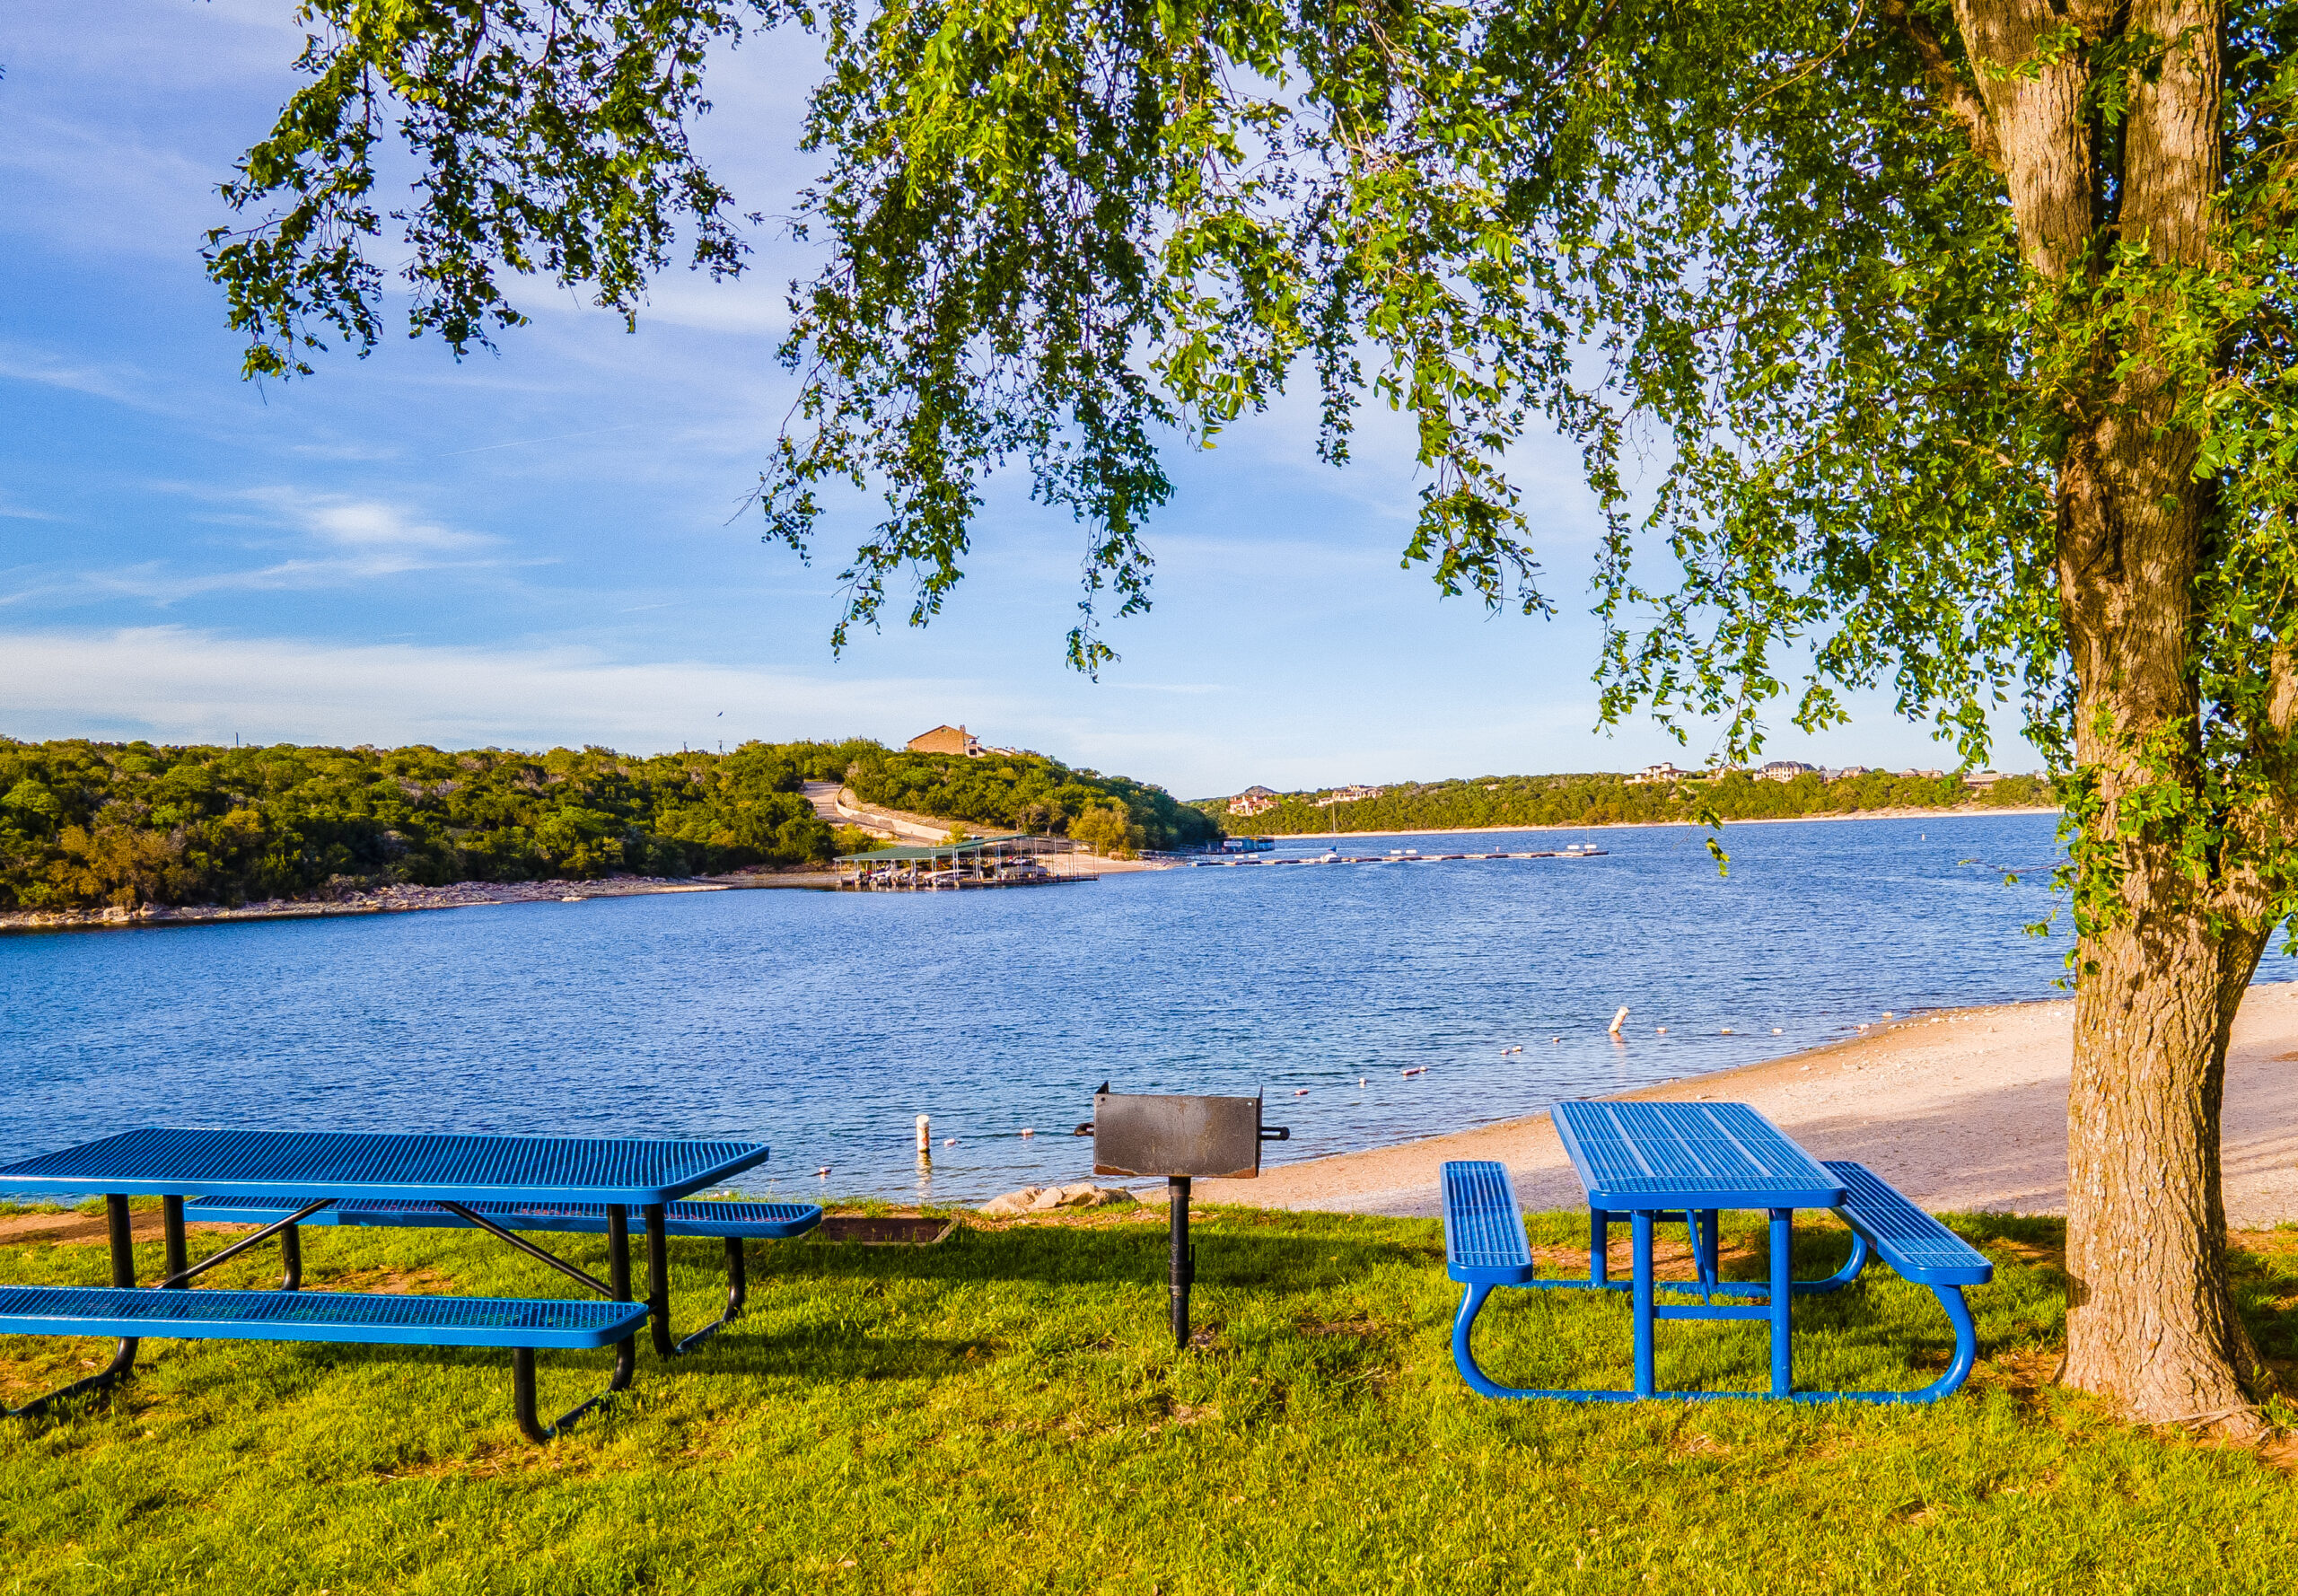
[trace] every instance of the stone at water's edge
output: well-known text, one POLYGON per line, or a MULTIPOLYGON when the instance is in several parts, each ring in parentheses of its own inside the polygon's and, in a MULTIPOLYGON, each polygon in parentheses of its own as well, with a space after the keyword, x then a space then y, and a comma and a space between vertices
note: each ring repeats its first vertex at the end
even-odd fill
POLYGON ((1125 1189, 1099 1188, 1087 1181, 1067 1187, 1028 1187, 999 1197, 984 1205, 979 1212, 991 1216, 1009 1216, 1030 1212, 1043 1212, 1066 1207, 1083 1208, 1131 1204, 1136 1200, 1125 1189))

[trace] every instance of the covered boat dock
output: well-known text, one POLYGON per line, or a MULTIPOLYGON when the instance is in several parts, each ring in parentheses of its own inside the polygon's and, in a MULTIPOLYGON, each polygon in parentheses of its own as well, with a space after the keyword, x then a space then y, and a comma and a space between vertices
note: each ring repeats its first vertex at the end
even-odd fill
POLYGON ((1054 874, 1039 861, 1047 855, 1069 853, 1073 846, 1066 838, 1037 837, 1017 833, 933 845, 892 846, 837 858, 842 889, 864 890, 933 890, 985 887, 1053 884, 1092 877, 1054 874))

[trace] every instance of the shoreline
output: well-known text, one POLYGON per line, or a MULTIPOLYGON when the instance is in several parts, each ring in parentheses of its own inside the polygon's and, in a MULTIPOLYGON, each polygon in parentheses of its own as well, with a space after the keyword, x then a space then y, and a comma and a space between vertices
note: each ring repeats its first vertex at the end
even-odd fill
MULTIPOLYGON (((1299 832, 1235 832, 1232 836, 1263 836, 1279 839, 1331 840, 1356 837, 1439 836, 1676 828, 1704 829, 1696 820, 1671 820, 1464 827, 1299 832)), ((2009 806, 1968 805, 1949 809, 1897 808, 1795 816, 1754 817, 1724 820, 1723 829, 1751 825, 2005 815, 2062 814, 2059 806, 2009 806)))
MULTIPOLYGON (((2065 1212, 2067 1080, 2072 1059, 2072 998, 1925 1011, 1877 1024, 1872 1031, 1779 1057, 1618 1093, 1614 1101, 1747 1101, 1818 1157, 1862 1161, 1925 1209, 2055 1215, 2065 1212)), ((1495 1159, 1508 1165, 1526 1211, 1584 1207, 1584 1193, 1545 1111, 1429 1137, 1264 1168, 1258 1180, 1199 1180, 1198 1200, 1272 1207, 1433 1218, 1440 1213, 1439 1167, 1449 1159, 1495 1159)), ((2229 1048, 2222 1138, 2228 1224, 2247 1230, 2298 1220, 2298 981, 2254 984, 2244 997, 2229 1048)))
MULTIPOLYGON (((759 890, 838 890, 840 878, 836 870, 801 867, 685 878, 618 877, 514 882, 460 882, 437 887, 398 885, 334 899, 268 899, 235 906, 212 905, 0 911, 0 934, 61 931, 138 930, 186 925, 360 916, 550 902, 574 903, 597 899, 759 890)), ((1055 875, 1092 877, 1161 868, 1157 864, 1068 855, 1046 861, 1055 875)))
POLYGON ((579 902, 594 899, 768 889, 832 890, 838 879, 833 872, 805 869, 687 878, 618 877, 514 882, 461 882, 438 887, 397 885, 333 899, 268 899, 235 906, 210 905, 0 911, 0 933, 71 930, 129 930, 180 925, 371 916, 546 902, 579 902))

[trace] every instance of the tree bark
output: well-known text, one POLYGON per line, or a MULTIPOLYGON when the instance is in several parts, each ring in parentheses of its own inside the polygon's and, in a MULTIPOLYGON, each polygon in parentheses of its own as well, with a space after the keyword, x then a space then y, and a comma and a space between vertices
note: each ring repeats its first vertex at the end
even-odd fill
MULTIPOLYGON (((2111 1396, 2142 1421, 2202 1420, 2241 1431, 2258 1425, 2249 1402, 2261 1366, 2235 1311, 2227 1278, 2219 1134, 2227 1036, 2265 938, 2250 925, 2214 914, 2213 883, 2189 879, 2169 842, 2134 837, 2087 869, 2110 872, 2118 912, 2081 937, 2069 1118, 2067 1384, 2111 1396)), ((2207 259, 2209 212, 2219 181, 2222 17, 2199 0, 2140 0, 2125 10, 2096 0, 1958 0, 1958 22, 1991 121, 2026 263, 2048 284, 2094 285, 2112 242, 2142 242, 2155 266, 2197 266, 2207 259), (2070 47, 2070 23, 2087 47, 2116 31, 2173 42, 2157 74, 2132 73, 2128 111, 2118 128, 2097 112, 2086 48, 2070 47)), ((2076 759, 2099 783, 2101 837, 2114 836, 2133 794, 2164 778, 2191 785, 2199 771, 2200 706, 2191 659, 2192 586, 2210 504, 2194 475, 2197 439, 2174 427, 2171 376, 2153 363, 2142 341, 2095 350, 2063 402, 2069 434, 2058 477, 2057 544, 2060 602, 2076 688, 2076 759)))

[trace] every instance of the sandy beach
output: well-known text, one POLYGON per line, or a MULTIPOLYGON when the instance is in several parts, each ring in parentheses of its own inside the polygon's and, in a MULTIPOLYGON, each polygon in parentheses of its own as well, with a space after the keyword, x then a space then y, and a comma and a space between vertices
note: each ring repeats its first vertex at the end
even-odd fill
MULTIPOLYGON (((1865 1036, 1748 1068, 1703 1075, 1622 1095, 1635 1100, 1750 1102, 1819 1156, 1864 1161, 1927 1209, 2055 1214, 2065 1211, 2066 1107, 2071 1057, 2072 1000, 1935 1012, 1876 1024, 1865 1036)), ((1510 1166, 1520 1200, 1531 1210, 1582 1206, 1584 1195, 1545 1114, 1365 1152, 1267 1167, 1258 1181, 1198 1181, 1199 1201, 1424 1217, 1438 1214, 1438 1169, 1446 1159, 1498 1159, 1510 1166)), ((2298 983, 2253 987, 2237 1019, 2229 1061, 2223 1132, 2226 1201, 2231 1226, 2254 1229, 2298 1219, 2298 983)))

